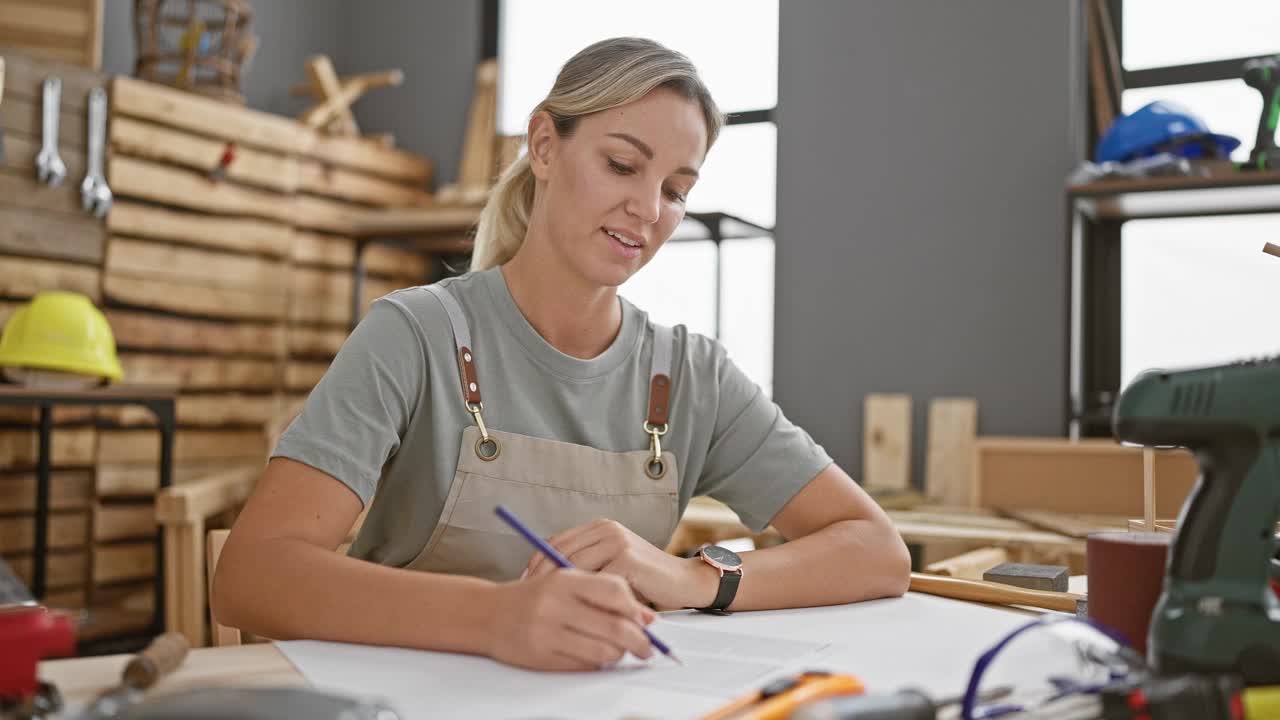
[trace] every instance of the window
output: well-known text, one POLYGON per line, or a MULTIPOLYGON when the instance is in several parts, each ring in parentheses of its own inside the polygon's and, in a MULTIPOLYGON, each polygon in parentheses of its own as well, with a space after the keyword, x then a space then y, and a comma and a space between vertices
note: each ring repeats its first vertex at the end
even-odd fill
MULTIPOLYGON (((1263 243, 1280 238, 1280 215, 1242 215, 1126 221, 1120 228, 1120 387, 1127 385, 1143 368, 1171 368, 1228 361, 1280 350, 1278 335, 1263 330, 1267 325, 1263 312, 1280 301, 1280 260, 1261 254, 1263 243)), ((1231 135, 1242 141, 1231 157, 1238 162, 1246 160, 1254 144, 1262 105, 1260 93, 1239 80, 1243 58, 1280 52, 1280 36, 1273 31, 1280 21, 1280 4, 1270 0, 1226 0, 1209 4, 1193 0, 1122 0, 1122 53, 1127 89, 1123 96, 1122 109, 1129 113, 1156 99, 1172 100, 1192 110, 1215 132, 1231 135)))
POLYGON ((744 372, 768 393, 772 387, 773 252, 776 194, 776 126, 771 119, 777 102, 778 0, 720 0, 690 3, 679 0, 651 0, 640 6, 584 0, 502 0, 497 13, 498 53, 502 63, 498 91, 498 127, 500 134, 523 135, 530 111, 548 92, 560 67, 576 52, 597 40, 624 35, 647 37, 690 56, 729 122, 701 168, 702 176, 687 202, 689 213, 728 214, 764 229, 736 226, 717 244, 703 224, 688 218, 654 260, 619 290, 660 324, 685 324, 691 331, 717 338, 744 372))

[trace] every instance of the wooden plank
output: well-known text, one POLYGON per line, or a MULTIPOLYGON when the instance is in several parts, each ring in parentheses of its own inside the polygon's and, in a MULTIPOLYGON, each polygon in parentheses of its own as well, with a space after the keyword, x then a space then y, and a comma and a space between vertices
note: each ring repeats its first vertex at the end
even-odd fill
POLYGON ((74 200, 74 207, 65 211, 46 211, 0 206, 0 253, 13 254, 45 259, 66 260, 97 265, 102 262, 105 233, 101 224, 79 210, 79 192, 77 188, 59 189, 37 194, 32 188, 18 190, 11 186, 28 182, 8 173, 0 173, 0 198, 22 202, 29 198, 44 198, 32 204, 58 205, 74 200))
POLYGON ((364 204, 385 207, 427 206, 433 203, 433 197, 421 187, 401 183, 327 164, 303 160, 298 165, 298 189, 306 192, 364 204))
POLYGON ((294 210, 288 196, 225 182, 212 182, 198 173, 123 156, 115 156, 108 167, 108 184, 118 196, 146 200, 204 212, 255 217, 292 223, 294 210))
MULTIPOLYGON (((51 408, 52 422, 55 427, 72 424, 81 424, 91 421, 96 417, 94 407, 90 406, 64 405, 56 405, 51 408)), ((33 405, 2 405, 0 409, 0 422, 6 423, 23 424, 35 427, 39 421, 39 409, 33 405)))
POLYGON ((928 565, 924 571, 930 573, 945 576, 981 580, 984 572, 1009 560, 1009 553, 1004 548, 987 547, 974 550, 928 565))
MULTIPOLYGON (((350 301, 352 289, 352 278, 350 273, 301 268, 295 268, 292 274, 292 297, 296 300, 290 303, 289 319, 295 322, 311 322, 350 326, 350 301)), ((372 301, 404 286, 400 283, 370 277, 365 280, 362 307, 367 308, 372 301)))
MULTIPOLYGON (((84 547, 89 541, 89 513, 82 511, 53 513, 49 515, 47 527, 47 540, 49 549, 67 549, 84 547)), ((31 514, 17 516, 0 517, 0 553, 25 552, 33 550, 35 541, 35 518, 31 514)))
POLYGON ((309 391, 320 381, 328 367, 329 363, 325 362, 309 362, 291 361, 286 365, 284 385, 286 389, 293 391, 309 391))
POLYGON ((497 164, 495 157, 497 140, 496 115, 498 64, 496 59, 489 59, 481 62, 476 68, 474 90, 470 106, 457 185, 463 191, 478 189, 483 190, 492 186, 494 179, 493 174, 497 164))
POLYGON ((0 17, 0 26, 14 30, 32 33, 45 33, 66 37, 73 41, 78 41, 87 36, 90 30, 90 15, 83 11, 53 6, 46 3, 28 3, 21 0, 6 0, 6 7, 4 15, 0 17))
POLYGON ((474 228, 479 219, 480 207, 435 206, 434 207, 367 210, 349 212, 345 220, 350 227, 350 235, 361 237, 411 237, 455 233, 465 233, 474 228))
POLYGON ((117 236, 112 236, 108 242, 105 268, 108 273, 138 278, 183 281, 202 287, 242 289, 250 289, 268 299, 283 303, 285 290, 280 281, 285 274, 287 266, 282 261, 238 254, 185 247, 117 236))
MULTIPOLYGON (((159 487, 159 477, 157 464, 149 461, 144 463, 109 463, 97 465, 97 492, 100 497, 153 497, 159 487)), ((219 459, 176 462, 174 468, 174 485, 181 485, 211 475, 237 468, 249 467, 261 470, 263 458, 256 458, 251 461, 244 459, 223 460, 219 459)))
POLYGON ((339 269, 350 269, 354 264, 355 244, 351 238, 299 230, 294 232, 290 258, 296 263, 339 269))
MULTIPOLYGON (((88 579, 88 553, 84 550, 51 552, 47 557, 46 572, 46 584, 49 590, 83 587, 88 579)), ((7 554, 3 557, 19 578, 29 586, 33 579, 33 566, 31 554, 7 554)))
POLYGON ((117 200, 107 218, 107 229, 114 234, 170 241, 216 249, 253 253, 282 258, 289 255, 293 232, 288 225, 265 220, 212 216, 172 210, 117 200))
POLYGON ((82 63, 84 54, 81 50, 75 49, 52 47, 33 47, 23 49, 28 55, 45 59, 51 61, 55 61, 67 65, 77 65, 82 63))
MULTIPOLYGON (((93 428, 56 428, 51 435, 51 463, 56 466, 83 466, 92 464, 95 456, 96 432, 93 428)), ((38 451, 38 438, 36 432, 24 430, 0 430, 0 468, 35 467, 38 451)))
POLYGON ((966 505, 974 502, 973 461, 973 448, 977 430, 977 400, 970 398, 935 398, 930 403, 928 425, 928 440, 925 491, 930 498, 948 505, 966 505))
POLYGON ((864 401, 863 485, 869 492, 906 491, 911 485, 910 471, 911 459, 911 399, 909 395, 895 394, 869 394, 864 401))
MULTIPOLYGON (((40 138, 6 130, 4 139, 5 169, 16 172, 35 182, 35 159, 40 152, 40 138)), ((67 177, 71 179, 83 178, 86 172, 85 154, 82 150, 66 147, 59 147, 59 154, 67 169, 67 177)), ((78 188, 78 183, 68 183, 72 186, 78 188)), ((0 125, 4 124, 0 117, 0 125)))
POLYGON ((97 542, 104 542, 124 540, 153 538, 158 529, 155 506, 150 502, 128 504, 114 503, 110 504, 96 503, 94 507, 93 539, 97 542))
POLYGON ((426 257, 420 253, 382 244, 375 243, 365 247, 364 256, 367 274, 407 279, 416 284, 426 283, 428 273, 428 262, 426 257))
POLYGON ((1124 518, 1118 517, 1106 524, 1061 513, 1026 509, 996 508, 1001 515, 1022 521, 1033 527, 1081 539, 1087 538, 1089 534, 1096 532, 1123 529, 1124 518))
MULTIPOLYGON (((1143 514, 1142 449, 1122 446, 1111 440, 1090 440, 1072 441, 1054 438, 1023 438, 979 437, 976 446, 979 504, 988 507, 1043 510, 1072 514, 1094 514, 1139 517, 1143 514)), ((1184 450, 1155 452, 1155 475, 1158 489, 1157 516, 1176 517, 1196 478, 1199 470, 1193 456, 1184 450)))
MULTIPOLYGON (((61 106, 64 112, 71 111, 82 115, 87 106, 87 95, 92 88, 102 86, 107 80, 107 75, 85 67, 71 67, 63 63, 36 56, 24 49, 20 49, 10 45, 0 44, 0 56, 5 56, 5 89, 4 106, 7 110, 10 99, 19 98, 39 101, 42 96, 41 87, 44 79, 52 74, 58 76, 62 82, 61 106)), ((31 136, 38 137, 39 131, 31 136)))
POLYGON ((46 593, 43 604, 50 608, 73 610, 81 609, 87 606, 87 592, 85 588, 73 588, 60 590, 46 593))
POLYGON ((173 318, 150 313, 112 308, 104 311, 112 330, 118 347, 122 350, 183 350, 214 354, 273 356, 277 355, 285 329, 274 323, 268 324, 173 318))
MULTIPOLYGON (((3 101, 3 111, 0 115, 0 127, 4 127, 6 138, 10 133, 17 134, 38 140, 43 137, 42 102, 40 98, 26 98, 10 93, 6 81, 6 91, 3 101)), ((68 96, 64 85, 63 94, 63 101, 60 105, 58 138, 60 156, 64 147, 83 152, 87 144, 87 113, 83 110, 77 110, 66 103, 68 96)), ((79 183, 79 178, 69 177, 68 182, 79 183)))
POLYGON ((1154 451, 1150 448, 1143 447, 1142 451, 1143 465, 1143 493, 1144 521, 1148 530, 1155 531, 1156 507, 1155 464, 1154 451))
POLYGON ((207 518, 241 507, 251 493, 261 472, 257 467, 235 469, 202 478, 175 488, 156 497, 156 516, 164 525, 200 524, 207 518))
POLYGON ((119 357, 127 379, 131 382, 173 385, 184 391, 199 390, 270 390, 274 388, 277 377, 277 364, 270 360, 235 358, 212 358, 185 356, 120 353, 119 357))
POLYGON ((134 610, 149 613, 154 611, 155 603, 155 588, 154 583, 146 581, 113 584, 109 586, 93 588, 92 608, 117 608, 134 610))
POLYGON ((991 528, 969 527, 904 521, 895 523, 895 527, 907 543, 926 543, 932 541, 973 541, 1008 547, 1031 546, 1052 550, 1064 551, 1083 556, 1086 542, 1054 533, 1034 530, 1003 530, 991 528))
MULTIPOLYGON (((265 438, 260 430, 222 430, 179 430, 176 436, 174 453, 175 461, 184 462, 192 460, 213 460, 260 459, 266 455, 265 438)), ((98 464, 144 463, 158 462, 160 440, 157 432, 150 430, 101 430, 97 459, 98 464)))
POLYGON ((350 218, 352 213, 367 212, 368 208, 350 203, 313 196, 300 194, 292 197, 292 209, 291 216, 296 226, 341 235, 351 235, 353 228, 350 218))
MULTIPOLYGON (((206 174, 219 166, 228 141, 213 139, 126 117, 117 117, 111 122, 110 133, 111 145, 116 154, 176 165, 206 174)), ((226 170, 226 179, 283 193, 292 193, 298 189, 298 162, 292 157, 247 147, 236 147, 233 160, 226 170)))
POLYGON ((304 153, 323 162, 349 168, 396 180, 408 182, 418 187, 429 187, 432 173, 432 164, 430 160, 395 148, 389 148, 379 142, 365 138, 333 136, 312 132, 310 142, 304 153))
POLYGON ((290 119, 248 109, 172 88, 124 76, 115 76, 112 81, 112 114, 122 114, 224 140, 230 140, 244 145, 287 154, 297 154, 313 142, 303 127, 290 119))
POLYGON ((348 335, 346 329, 331 329, 294 326, 290 326, 287 330, 287 342, 291 356, 298 357, 322 357, 331 358, 337 354, 348 335))
POLYGON ((42 290, 64 290, 77 292, 88 295, 95 303, 101 301, 101 277, 98 268, 58 261, 20 258, 0 255, 0 296, 19 299, 29 298, 42 290))
POLYGON ((129 580, 138 580, 154 577, 156 572, 156 561, 155 542, 147 541, 95 547, 92 552, 93 558, 92 580, 95 584, 119 582, 129 580))
POLYGON ((103 281, 104 294, 111 300, 128 305, 153 308, 178 313, 216 318, 259 320, 273 320, 279 318, 284 309, 284 300, 274 295, 243 289, 190 286, 186 281, 168 281, 155 278, 138 278, 107 273, 103 281))
MULTIPOLYGON (((178 398, 176 409, 178 423, 185 427, 216 427, 232 425, 261 427, 273 417, 281 403, 275 395, 248 395, 240 393, 206 395, 183 395, 178 398)), ((155 418, 146 408, 134 406, 118 406, 102 409, 101 416, 125 427, 156 426, 155 418)))
MULTIPOLYGON (((51 510, 67 510, 88 508, 93 494, 93 476, 90 470, 57 470, 50 473, 49 505, 51 510)), ((15 474, 9 473, 0 475, 0 514, 23 513, 35 512, 36 506, 36 478, 34 472, 15 474)))

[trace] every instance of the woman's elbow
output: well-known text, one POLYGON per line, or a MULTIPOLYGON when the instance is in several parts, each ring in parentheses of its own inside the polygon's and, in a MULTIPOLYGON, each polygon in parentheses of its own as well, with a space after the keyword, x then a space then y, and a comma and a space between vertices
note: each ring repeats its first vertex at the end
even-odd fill
POLYGON ((240 560, 234 551, 228 552, 232 547, 229 543, 220 556, 216 565, 212 570, 213 574, 210 592, 210 610, 215 621, 219 624, 232 627, 239 627, 238 617, 244 594, 240 581, 240 560))
POLYGON ((905 542, 891 523, 888 528, 887 536, 884 541, 885 546, 883 575, 884 581, 884 597, 899 597, 905 594, 909 588, 911 576, 911 558, 909 550, 905 542))

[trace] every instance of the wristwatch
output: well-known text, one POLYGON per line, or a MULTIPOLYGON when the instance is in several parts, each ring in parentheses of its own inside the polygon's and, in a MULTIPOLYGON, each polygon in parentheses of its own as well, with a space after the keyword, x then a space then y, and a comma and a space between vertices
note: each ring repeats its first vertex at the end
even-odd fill
POLYGON ((720 577, 719 589, 711 606, 696 609, 702 612, 725 615, 730 614, 728 610, 736 595, 743 571, 741 557, 726 548, 716 545, 704 545, 695 555, 719 571, 720 577))

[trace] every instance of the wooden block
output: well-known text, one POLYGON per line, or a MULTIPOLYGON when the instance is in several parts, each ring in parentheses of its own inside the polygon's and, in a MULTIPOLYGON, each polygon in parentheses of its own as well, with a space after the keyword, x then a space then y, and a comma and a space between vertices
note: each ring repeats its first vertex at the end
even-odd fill
POLYGON ((287 287, 280 282, 286 271, 286 265, 280 261, 245 255, 185 247, 117 236, 112 236, 108 243, 105 268, 108 273, 138 278, 183 281, 202 287, 242 289, 252 290, 270 300, 283 303, 287 287))
MULTIPOLYGON (((211 139, 166 127, 125 117, 118 117, 112 121, 110 129, 111 145, 117 156, 124 155, 157 162, 173 164, 205 174, 219 166, 228 141, 211 139)), ((295 158, 249 147, 236 146, 234 158, 226 170, 226 179, 283 193, 294 193, 298 188, 298 164, 295 158)))
POLYGON ((287 343, 291 357, 318 357, 331 358, 335 356, 348 336, 347 330, 316 328, 297 326, 290 326, 287 330, 287 343))
MULTIPOLYGON (((51 464, 58 466, 82 466, 92 464, 95 455, 96 431, 92 428, 59 428, 54 430, 51 436, 51 464)), ((37 432, 24 430, 0 430, 0 468, 34 467, 37 461, 38 447, 37 432)))
MULTIPOLYGON (((49 549, 64 549, 84 547, 88 543, 89 533, 89 514, 83 511, 50 513, 47 526, 47 540, 49 549)), ((35 519, 33 515, 20 515, 16 516, 0 517, 0 553, 23 552, 33 550, 35 541, 35 519)))
POLYGON ((329 363, 325 362, 303 362, 291 360, 286 366, 285 375, 285 388, 292 391, 309 391, 320 381, 328 367, 329 363))
MULTIPOLYGON (((6 168, 30 179, 35 183, 35 159, 39 152, 41 144, 40 138, 6 130, 4 139, 6 168)), ((83 178, 86 171, 85 153, 81 150, 69 147, 59 147, 59 154, 66 166, 68 178, 83 178)), ((0 126, 4 125, 2 115, 0 113, 0 126)), ((73 184, 78 188, 78 184, 73 184)))
POLYGON ((1008 561, 1008 551, 1003 548, 995 547, 983 547, 943 560, 929 564, 926 568, 926 572, 946 576, 980 580, 987 570, 1008 561))
POLYGON ((114 503, 110 504, 96 503, 94 509, 94 540, 98 542, 153 538, 158 529, 154 502, 142 502, 140 503, 114 503))
POLYGON ((869 491, 900 491, 910 488, 911 436, 911 398, 907 395, 890 395, 870 394, 864 400, 863 486, 869 491))
POLYGON ((428 206, 433 203, 432 196, 421 187, 401 183, 331 165, 309 160, 300 161, 298 187, 301 191, 369 205, 384 207, 428 206))
POLYGON ((354 264, 355 243, 350 237, 337 236, 299 230, 294 232, 290 258, 296 263, 340 269, 350 269, 354 264))
POLYGON ((274 388, 277 380, 277 364, 270 360, 231 358, 210 358, 202 357, 119 353, 120 361, 128 381, 137 383, 173 385, 184 391, 197 390, 270 390, 274 388))
POLYGON ((169 241, 211 248, 263 255, 282 258, 288 256, 292 240, 292 231, 288 225, 265 220, 223 217, 177 211, 117 200, 107 218, 107 228, 113 234, 169 241))
POLYGON ((130 116, 220 139, 283 154, 296 154, 306 149, 313 141, 303 127, 290 119, 233 105, 176 89, 124 76, 115 76, 112 80, 112 113, 130 116))
POLYGON ((145 541, 93 547, 93 564, 92 579, 95 584, 111 583, 129 580, 136 580, 154 577, 156 572, 156 554, 154 541, 145 541))
MULTIPOLYGON (((50 473, 49 505, 52 510, 67 510, 88 508, 93 494, 93 479, 92 472, 88 470, 57 470, 50 473)), ((36 506, 36 478, 34 473, 7 473, 0 476, 0 514, 35 512, 36 506)))
MULTIPOLYGON (((179 430, 176 436, 174 459, 179 462, 195 460, 217 460, 235 464, 235 460, 264 458, 266 453, 265 440, 260 430, 179 430)), ((147 463, 159 461, 160 434, 152 430, 102 430, 97 459, 98 464, 147 463)))
MULTIPOLYGON (((176 410, 178 422, 182 427, 217 427, 235 425, 261 427, 273 417, 280 403, 275 395, 249 395, 241 393, 203 395, 183 395, 178 398, 176 410)), ((101 416, 125 427, 156 426, 154 416, 145 408, 133 406, 120 406, 104 409, 101 416)))
POLYGON ((973 449, 976 438, 978 405, 974 398, 938 398, 931 401, 929 410, 927 460, 925 480, 926 495, 943 504, 963 506, 975 503, 975 492, 973 478, 973 449))
POLYGON ((63 110, 78 113, 83 116, 87 105, 87 95, 92 88, 102 86, 108 79, 107 75, 82 67, 71 67, 63 63, 38 57, 20 48, 0 42, 0 56, 5 56, 5 82, 4 107, 8 108, 8 101, 17 97, 38 101, 42 98, 42 80, 51 75, 57 75, 62 81, 61 106, 63 110))
POLYGON ((243 289, 189 286, 184 282, 173 282, 150 278, 138 278, 107 273, 104 278, 103 289, 106 297, 119 303, 190 315, 217 318, 255 320, 277 320, 284 307, 284 303, 274 296, 243 289))
POLYGON ((1057 592, 1067 592, 1069 568, 1062 566, 1055 566, 1006 562, 992 568, 984 573, 982 579, 989 582, 994 582, 1037 590, 1057 592))
POLYGON ((108 167, 108 184, 119 197, 140 199, 210 213, 261 218, 287 223, 292 223, 294 210, 288 196, 224 181, 212 182, 199 173, 124 156, 114 156, 108 167))
POLYGON ((112 308, 104 311, 111 326, 119 349, 123 351, 138 349, 149 350, 180 350, 214 354, 277 356, 285 331, 278 324, 267 324, 174 318, 150 313, 112 308))
MULTIPOLYGON (((1140 517, 1143 513, 1142 452, 1140 448, 1122 446, 1111 440, 1071 440, 1052 438, 1021 438, 979 437, 976 446, 976 475, 979 487, 978 504, 987 507, 1042 510, 1070 514, 1092 514, 1140 517)), ((1176 517, 1199 472, 1193 455, 1183 450, 1155 452, 1155 473, 1159 494, 1156 512, 1159 517, 1176 517)))
MULTIPOLYGON (((6 83, 6 90, 0 114, 0 126, 5 130, 6 140, 9 134, 19 135, 34 139, 38 144, 43 135, 42 112, 42 98, 25 98, 11 94, 6 83)), ((64 86, 63 101, 60 105, 58 138, 60 156, 63 148, 83 153, 87 145, 86 112, 74 109, 66 104, 67 96, 64 86)), ((68 181, 78 185, 79 177, 70 177, 68 181)))
POLYGON ((31 259, 0 255, 0 296, 21 299, 29 298, 43 290, 63 290, 83 293, 96 303, 101 301, 101 274, 97 268, 58 261, 31 259))
POLYGON ((343 137, 312 133, 309 146, 304 153, 320 161, 411 184, 417 187, 429 187, 432 174, 432 163, 428 159, 363 138, 343 137))
MULTIPOLYGON (((88 579, 88 553, 82 550, 52 552, 47 556, 46 575, 46 585, 49 590, 84 587, 88 579)), ((6 554, 4 558, 19 579, 29 586, 33 583, 33 562, 30 554, 6 554)))
MULTIPOLYGON (((153 497, 159 486, 159 472, 156 462, 148 461, 144 463, 114 463, 100 464, 97 468, 97 492, 100 497, 124 498, 129 497, 153 497)), ((180 485, 207 476, 240 468, 252 467, 261 469, 263 458, 259 457, 251 461, 241 458, 229 460, 204 460, 175 462, 173 484, 180 485)))

